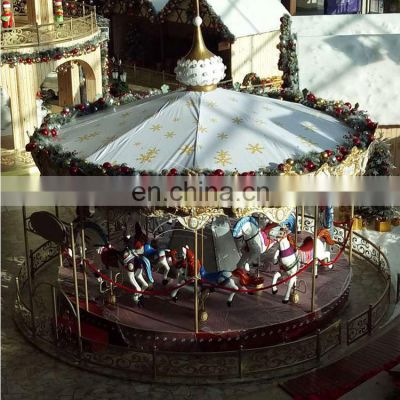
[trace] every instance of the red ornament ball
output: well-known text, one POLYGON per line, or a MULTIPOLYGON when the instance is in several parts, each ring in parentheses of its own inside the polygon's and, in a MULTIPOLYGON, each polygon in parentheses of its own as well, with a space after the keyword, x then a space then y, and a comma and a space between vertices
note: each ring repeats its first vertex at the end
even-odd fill
POLYGON ((32 64, 33 60, 31 58, 27 58, 26 61, 27 64, 32 64))
POLYGON ((316 166, 315 165, 311 160, 307 160, 305 164, 305 168, 310 171, 311 171, 315 170, 316 166))
POLYGON ((348 102, 347 102, 343 104, 345 105, 345 106, 351 110, 352 108, 352 104, 348 102))
POLYGON ((341 155, 337 155, 336 158, 337 161, 339 162, 343 161, 344 157, 341 155))
POLYGON ((335 109, 335 113, 337 116, 341 116, 342 115, 344 110, 342 109, 344 108, 339 108, 341 107, 335 109))
POLYGON ((71 166, 69 170, 70 174, 70 175, 74 176, 78 175, 79 171, 79 168, 76 166, 71 166))
POLYGON ((283 164, 279 164, 278 167, 277 167, 280 172, 284 172, 285 168, 285 165, 283 164))
POLYGON ((250 171, 249 174, 249 176, 256 176, 256 172, 254 171, 250 171))
POLYGON ((224 176, 224 171, 220 169, 217 169, 215 170, 213 175, 216 176, 224 176))
POLYGON ((329 149, 325 150, 326 154, 327 152, 328 157, 331 157, 333 155, 333 151, 329 149))
POLYGON ((369 143, 373 142, 376 138, 375 138, 374 134, 368 134, 367 138, 368 138, 369 143))
POLYGON ((84 111, 85 109, 85 105, 83 104, 79 104, 77 107, 79 111, 84 111))
POLYGON ((310 102, 315 103, 316 101, 316 97, 313 93, 309 93, 307 96, 307 100, 310 102))
POLYGON ((347 155, 349 152, 347 148, 343 146, 340 146, 339 148, 339 152, 343 155, 347 155))
POLYGON ((44 136, 49 136, 49 130, 46 128, 42 128, 40 131, 40 133, 44 136))
POLYGON ((359 137, 355 136, 354 138, 353 136, 353 143, 356 147, 357 146, 361 145, 361 139, 359 137))
POLYGON ((244 172, 239 175, 243 176, 249 176, 249 172, 244 172))
POLYGON ((56 129, 54 128, 52 129, 51 130, 51 134, 53 137, 57 136, 58 133, 56 129))
POLYGON ((168 172, 168 176, 175 176, 179 173, 178 172, 176 168, 173 168, 168 172))
POLYGON ((112 164, 108 162, 106 162, 103 164, 103 168, 107 170, 112 168, 112 164))
POLYGON ((27 144, 25 148, 27 152, 33 152, 31 151, 35 150, 36 146, 36 143, 35 142, 31 142, 27 144))
POLYGON ((130 168, 127 166, 121 166, 121 168, 120 169, 122 174, 128 174, 130 172, 130 168))

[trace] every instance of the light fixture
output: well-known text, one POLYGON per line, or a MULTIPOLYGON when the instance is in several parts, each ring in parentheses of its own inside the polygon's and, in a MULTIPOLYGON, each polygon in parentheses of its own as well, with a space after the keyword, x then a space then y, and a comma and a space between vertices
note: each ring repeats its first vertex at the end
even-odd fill
POLYGON ((113 70, 112 75, 113 79, 116 80, 118 79, 118 76, 119 74, 117 70, 113 70))
POLYGON ((126 72, 122 72, 120 75, 120 79, 122 83, 123 82, 125 83, 127 79, 127 74, 126 72))

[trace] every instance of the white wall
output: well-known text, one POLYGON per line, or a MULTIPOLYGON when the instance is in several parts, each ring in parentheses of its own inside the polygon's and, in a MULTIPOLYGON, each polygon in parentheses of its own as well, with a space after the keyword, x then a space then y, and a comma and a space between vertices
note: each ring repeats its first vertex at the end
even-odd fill
POLYGON ((246 75, 251 72, 255 72, 260 78, 265 78, 282 74, 278 69, 277 65, 279 60, 279 51, 276 47, 279 42, 280 31, 275 31, 257 35, 249 36, 238 38, 232 46, 232 79, 234 83, 239 82, 241 83, 246 75))
POLYGON ((293 32, 297 33, 298 39, 298 50, 300 87, 309 89, 319 96, 329 99, 343 99, 352 103, 359 102, 361 108, 367 110, 372 118, 384 125, 395 125, 400 123, 400 14, 381 14, 379 15, 346 15, 293 17, 293 32))

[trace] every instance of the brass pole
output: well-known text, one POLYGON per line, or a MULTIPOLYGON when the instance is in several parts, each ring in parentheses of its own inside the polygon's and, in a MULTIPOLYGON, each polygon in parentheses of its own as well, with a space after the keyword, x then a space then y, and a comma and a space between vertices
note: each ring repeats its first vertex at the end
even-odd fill
POLYGON ((70 224, 71 234, 71 245, 72 249, 73 269, 74 288, 75 290, 76 312, 77 319, 78 335, 78 343, 80 352, 82 352, 82 345, 81 330, 80 311, 79 292, 77 276, 76 260, 75 249, 75 240, 73 228, 73 223, 70 224))
POLYGON ((297 250, 298 242, 298 208, 296 205, 295 218, 295 242, 296 248, 297 250))
POLYGON ((203 266, 204 263, 204 227, 202 227, 201 234, 201 262, 203 266))
POLYGON ((316 252, 317 248, 318 232, 318 206, 315 207, 314 216, 314 235, 313 254, 313 258, 312 279, 312 283, 311 304, 311 312, 313 312, 315 308, 315 293, 316 285, 315 272, 317 267, 318 259, 316 252))
POLYGON ((81 244, 82 248, 81 255, 81 261, 83 269, 84 280, 84 284, 85 298, 86 311, 89 311, 89 305, 88 288, 88 284, 86 267, 85 263, 86 259, 85 240, 85 230, 84 228, 82 214, 81 217, 81 244))
POLYGON ((301 231, 304 231, 305 225, 305 208, 303 204, 301 212, 301 231))
POLYGON ((351 265, 352 263, 353 251, 352 247, 353 235, 354 214, 354 205, 352 205, 351 208, 351 217, 350 221, 351 225, 350 228, 349 247, 349 264, 351 265))
POLYGON ((24 205, 22 208, 23 219, 24 231, 25 253, 25 262, 27 270, 28 284, 29 295, 31 311, 32 334, 34 338, 36 332, 35 325, 34 307, 33 298, 33 291, 32 276, 30 260, 28 237, 27 233, 28 231, 27 225, 26 208, 24 205))
POLYGON ((55 213, 57 218, 59 218, 59 207, 57 206, 55 206, 55 213))
POLYGON ((199 331, 198 316, 198 265, 197 261, 198 257, 198 250, 197 246, 198 236, 197 228, 196 226, 195 233, 195 262, 194 271, 195 275, 194 298, 195 318, 195 332, 197 335, 199 331))
POLYGON ((58 316, 57 299, 56 288, 53 286, 51 286, 52 291, 53 309, 54 326, 55 334, 56 341, 58 342, 59 337, 58 336, 58 316))

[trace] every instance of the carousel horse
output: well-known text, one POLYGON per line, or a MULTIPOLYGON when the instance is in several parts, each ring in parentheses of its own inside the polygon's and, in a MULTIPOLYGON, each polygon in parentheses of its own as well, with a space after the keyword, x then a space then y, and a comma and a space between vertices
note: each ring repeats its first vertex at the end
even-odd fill
MULTIPOLYGON (((237 291, 239 288, 232 278, 232 273, 227 271, 212 272, 214 273, 207 272, 205 267, 201 264, 200 260, 197 260, 197 270, 203 282, 202 286, 208 283, 212 285, 221 286, 237 291)), ((195 253, 187 246, 182 248, 182 259, 179 261, 175 258, 176 263, 176 267, 178 270, 178 285, 188 278, 193 278, 195 275, 195 253)), ((232 304, 235 292, 233 291, 229 293, 227 304, 230 308, 232 304)), ((171 296, 176 303, 178 296, 179 288, 171 292, 171 296)), ((173 254, 173 257, 177 256, 176 249, 173 254)))
MULTIPOLYGON (((306 237, 303 243, 296 251, 296 246, 288 228, 278 226, 270 230, 270 235, 278 241, 279 247, 274 256, 274 264, 278 264, 278 261, 280 261, 282 271, 287 275, 294 277, 289 280, 287 292, 286 293, 282 302, 286 304, 289 300, 292 288, 296 286, 297 276, 294 276, 299 269, 301 264, 307 264, 313 260, 313 252, 314 242, 312 237, 306 237)), ((320 260, 330 261, 330 252, 325 250, 326 244, 335 244, 327 230, 324 229, 319 232, 318 236, 316 249, 317 257, 320 260), (325 243, 320 239, 325 239, 326 243, 325 243)), ((272 285, 273 283, 272 293, 276 294, 278 290, 276 284, 282 273, 278 271, 274 275, 272 285)), ((315 276, 317 276, 317 267, 315 270, 315 276)), ((332 265, 328 267, 331 269, 332 265)))
MULTIPOLYGON (((328 229, 320 229, 317 236, 316 251, 316 257, 321 261, 330 262, 330 251, 326 249, 327 245, 331 246, 336 244, 336 241, 333 240, 328 229)), ((298 250, 301 263, 305 265, 312 261, 314 257, 313 251, 314 249, 314 240, 310 235, 304 239, 303 243, 298 250)), ((318 277, 318 262, 315 269, 315 276, 318 277)), ((294 246, 293 237, 290 235, 289 239, 294 246)), ((333 264, 329 265, 329 269, 333 269, 333 264)))
POLYGON ((275 240, 270 238, 269 230, 278 225, 276 224, 268 224, 262 231, 259 227, 257 220, 251 216, 240 218, 233 228, 233 236, 235 240, 240 240, 244 242, 244 246, 242 248, 242 255, 238 263, 237 268, 233 273, 233 275, 240 278, 240 283, 244 286, 250 284, 257 285, 263 282, 263 278, 254 278, 245 272, 250 270, 249 265, 257 266, 260 255, 266 252, 275 244, 275 240))
MULTIPOLYGON (((138 291, 144 291, 150 286, 143 277, 144 267, 146 263, 150 264, 149 260, 139 259, 130 249, 126 248, 123 255, 123 264, 127 271, 128 278, 132 286, 138 291)), ((134 303, 140 305, 138 306, 143 306, 143 293, 133 293, 133 299, 134 303)))
MULTIPOLYGON (((297 276, 294 276, 300 267, 300 259, 298 253, 295 248, 291 243, 288 238, 290 231, 287 227, 276 226, 270 231, 270 235, 274 237, 278 242, 279 247, 274 256, 274 264, 277 264, 280 260, 281 270, 288 276, 293 276, 288 283, 288 287, 282 303, 288 304, 292 288, 296 286, 297 276)), ((275 294, 279 291, 276 286, 278 279, 283 275, 278 270, 274 275, 272 283, 274 285, 272 288, 272 293, 275 294)))

